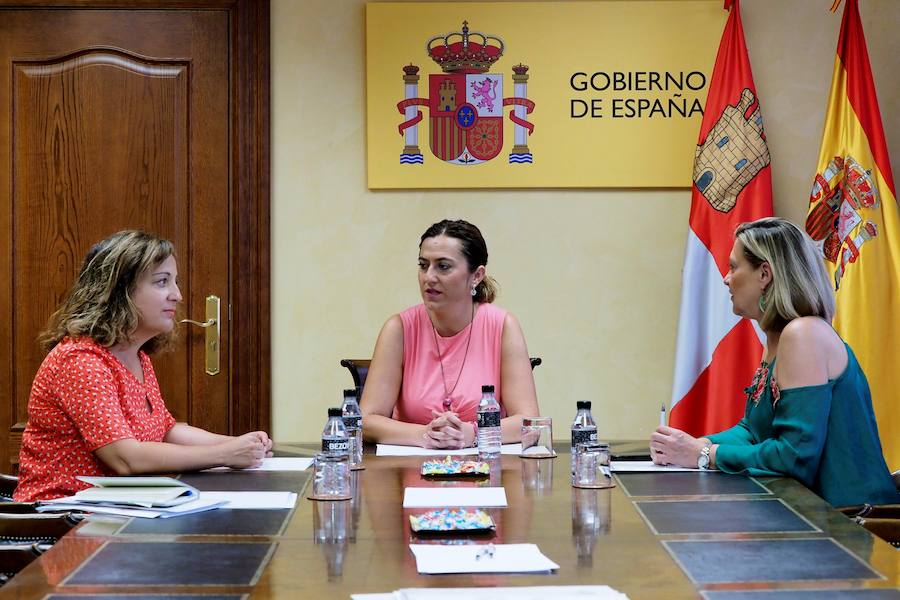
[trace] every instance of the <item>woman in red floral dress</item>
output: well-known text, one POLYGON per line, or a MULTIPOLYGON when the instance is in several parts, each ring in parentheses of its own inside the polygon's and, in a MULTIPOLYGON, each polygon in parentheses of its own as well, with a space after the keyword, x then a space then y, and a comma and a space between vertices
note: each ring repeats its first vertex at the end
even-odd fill
POLYGON ((34 380, 28 404, 28 418, 20 454, 20 479, 13 498, 18 501, 36 501, 66 496, 88 486, 74 477, 81 475, 124 475, 195 470, 218 466, 245 468, 259 465, 273 445, 266 432, 253 432, 237 437, 219 435, 175 421, 164 404, 149 355, 170 345, 174 337, 176 306, 182 299, 177 283, 177 267, 172 243, 140 231, 121 231, 95 245, 86 256, 80 272, 64 303, 53 315, 41 339, 49 351, 34 380))

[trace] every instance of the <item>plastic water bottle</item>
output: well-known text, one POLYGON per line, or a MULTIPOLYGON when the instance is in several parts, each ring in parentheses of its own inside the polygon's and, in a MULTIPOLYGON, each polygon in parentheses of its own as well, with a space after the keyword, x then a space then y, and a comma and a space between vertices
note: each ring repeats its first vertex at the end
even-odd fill
POLYGON ((483 385, 482 390, 482 397, 479 404, 477 414, 477 441, 478 453, 480 457, 489 458, 499 456, 501 452, 502 435, 501 430, 500 406, 494 395, 494 385, 483 385))
POLYGON ((597 427, 591 413, 591 401, 577 401, 577 412, 571 428, 571 471, 574 475, 575 465, 575 456, 578 444, 597 441, 597 427))
POLYGON ((343 392, 342 419, 348 435, 350 439, 349 460, 351 468, 356 468, 360 467, 362 460, 363 440, 362 419, 360 410, 357 399, 357 390, 355 389, 345 389, 343 392))
POLYGON ((342 408, 328 408, 328 419, 322 434, 322 452, 334 455, 345 455, 349 456, 350 444, 350 440, 342 418, 342 408))

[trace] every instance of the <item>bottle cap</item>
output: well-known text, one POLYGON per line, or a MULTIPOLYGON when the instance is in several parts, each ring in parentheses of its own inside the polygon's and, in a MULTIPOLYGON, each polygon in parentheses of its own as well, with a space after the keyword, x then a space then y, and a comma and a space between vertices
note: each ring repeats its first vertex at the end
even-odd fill
POLYGON ((576 404, 577 410, 591 409, 590 408, 590 402, 588 401, 577 401, 576 404))
POLYGON ((340 408, 328 408, 328 416, 331 417, 341 417, 342 415, 342 409, 340 408))
POLYGON ((343 397, 346 398, 350 397, 357 398, 357 388, 354 388, 350 389, 344 389, 343 392, 343 397))
POLYGON ((495 389, 495 385, 483 385, 481 389, 482 390, 482 394, 487 393, 494 393, 495 389))

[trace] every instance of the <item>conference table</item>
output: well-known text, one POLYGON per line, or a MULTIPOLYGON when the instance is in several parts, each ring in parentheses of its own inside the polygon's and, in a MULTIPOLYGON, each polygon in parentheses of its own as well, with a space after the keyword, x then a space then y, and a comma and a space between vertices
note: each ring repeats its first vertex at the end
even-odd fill
MULTIPOLYGON (((4 597, 28 599, 203 598, 349 598, 352 593, 388 593, 399 588, 592 585, 607 585, 634 600, 644 598, 729 600, 804 598, 900 598, 900 551, 873 536, 792 479, 735 477, 717 473, 620 473, 611 489, 578 489, 571 487, 568 447, 559 447, 556 459, 530 459, 508 454, 493 462, 491 476, 483 480, 432 481, 419 476, 422 457, 365 455, 364 470, 353 473, 353 500, 324 502, 307 500, 310 472, 230 472, 183 474, 183 478, 202 490, 292 490, 299 493, 294 510, 219 510, 167 519, 139 519, 91 515, 0 590, 4 597), (504 486, 509 507, 488 509, 497 527, 489 534, 426 537, 410 532, 409 515, 423 510, 402 508, 404 488, 412 486, 504 486), (560 568, 545 574, 419 575, 409 543, 461 543, 478 544, 533 543, 560 568)), ((276 456, 313 456, 315 445, 278 444, 276 456)))

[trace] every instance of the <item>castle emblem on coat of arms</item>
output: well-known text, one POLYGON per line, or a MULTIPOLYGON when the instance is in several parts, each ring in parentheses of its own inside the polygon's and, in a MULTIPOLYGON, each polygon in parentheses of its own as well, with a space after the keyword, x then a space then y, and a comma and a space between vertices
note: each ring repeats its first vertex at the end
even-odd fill
POLYGON ((861 246, 879 234, 875 223, 864 218, 865 211, 879 207, 878 189, 870 173, 851 156, 835 156, 823 172, 816 175, 810 197, 810 209, 806 222, 806 230, 813 239, 822 244, 822 249, 825 259, 835 264, 834 287, 838 291, 844 273, 849 264, 856 262, 860 254, 861 246))
POLYGON ((423 164, 424 158, 418 144, 418 129, 424 113, 416 107, 427 106, 429 110, 429 146, 435 157, 452 164, 467 165, 484 163, 496 157, 503 149, 503 107, 512 106, 509 117, 514 124, 514 146, 508 160, 512 164, 532 163, 533 157, 526 140, 535 127, 526 118, 534 109, 534 103, 527 98, 528 65, 518 64, 512 68, 514 96, 503 98, 503 74, 488 73, 491 66, 503 56, 504 44, 500 38, 468 30, 468 22, 464 21, 462 31, 432 37, 426 44, 427 55, 441 67, 442 73, 429 75, 429 98, 418 98, 419 67, 413 64, 403 67, 405 99, 396 105, 406 120, 399 125, 399 133, 404 136, 405 145, 400 156, 400 164, 423 164))
POLYGON ((734 105, 727 105, 701 145, 696 147, 693 180, 698 190, 715 210, 726 213, 733 209, 738 195, 761 170, 770 164, 770 156, 764 136, 759 104, 747 115, 756 98, 748 87, 741 92, 740 100, 734 105))

